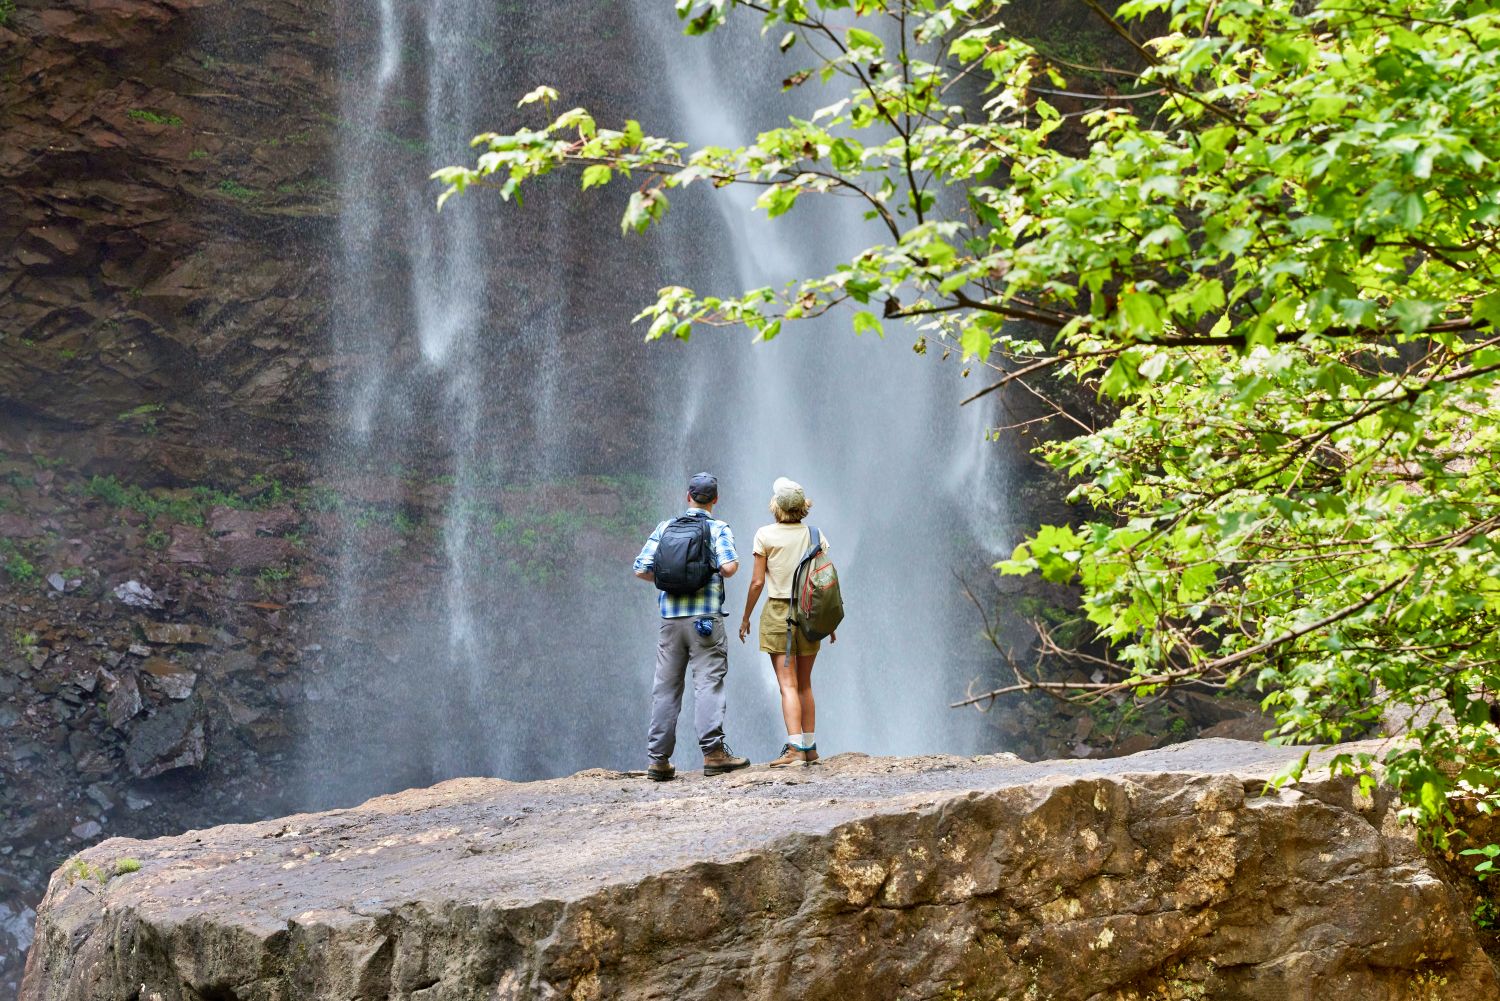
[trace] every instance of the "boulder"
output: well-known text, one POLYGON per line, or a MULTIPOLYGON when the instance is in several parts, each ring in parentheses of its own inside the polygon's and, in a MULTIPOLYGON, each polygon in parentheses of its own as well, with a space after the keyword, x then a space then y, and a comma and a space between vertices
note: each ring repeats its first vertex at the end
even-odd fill
POLYGON ((135 778, 148 778, 181 768, 199 766, 205 758, 207 745, 201 714, 196 700, 170 702, 134 726, 125 750, 125 762, 135 778))
POLYGON ((130 580, 116 586, 112 592, 115 598, 127 606, 134 607, 157 609, 161 608, 161 601, 151 588, 136 580, 130 580))
POLYGON ((142 664, 142 672, 148 678, 151 685, 166 698, 172 700, 183 700, 191 696, 198 677, 196 672, 182 665, 177 664, 163 657, 151 657, 142 664))
POLYGON ((1500 987, 1457 891, 1396 823, 1387 796, 1362 797, 1350 781, 1321 779, 1270 791, 1266 782, 1295 752, 1229 741, 1200 741, 1121 759, 1026 764, 1013 757, 882 759, 847 754, 795 774, 756 768, 712 779, 690 774, 664 785, 601 770, 539 784, 465 779, 373 800, 359 807, 142 842, 112 839, 81 853, 84 862, 108 868, 121 856, 141 860, 141 871, 87 887, 60 870, 42 902, 21 1001, 138 997, 164 1001, 385 998, 418 1001, 557 999, 804 1001, 1211 998, 1244 1001, 1399 1001, 1494 998, 1500 987))

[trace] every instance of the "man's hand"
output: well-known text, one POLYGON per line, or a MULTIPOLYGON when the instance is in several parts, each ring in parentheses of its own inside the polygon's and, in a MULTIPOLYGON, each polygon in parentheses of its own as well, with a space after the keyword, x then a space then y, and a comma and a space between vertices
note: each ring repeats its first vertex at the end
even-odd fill
POLYGON ((650 582, 654 582, 654 573, 650 570, 644 570, 640 571, 635 571, 634 574, 637 578, 650 582))
POLYGON ((743 618, 739 631, 739 638, 742 643, 745 642, 751 628, 750 619, 748 615, 743 618))
POLYGON ((837 636, 836 631, 829 634, 830 644, 837 642, 837 636))

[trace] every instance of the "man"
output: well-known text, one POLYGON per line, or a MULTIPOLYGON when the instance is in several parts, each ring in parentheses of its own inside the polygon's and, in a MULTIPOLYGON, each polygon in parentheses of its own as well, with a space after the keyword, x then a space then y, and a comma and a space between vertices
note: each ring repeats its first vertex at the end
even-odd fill
POLYGON ((659 523, 634 562, 635 576, 658 585, 661 618, 647 747, 649 760, 647 777, 656 781, 671 780, 676 772, 671 762, 687 667, 692 668, 700 749, 704 756, 704 775, 718 775, 749 765, 748 759, 735 756, 726 743, 723 730, 725 703, 724 683, 728 665, 726 632, 723 623, 724 579, 734 576, 740 566, 729 526, 711 516, 718 499, 717 479, 709 473, 698 473, 688 482, 688 509, 682 517, 659 523))

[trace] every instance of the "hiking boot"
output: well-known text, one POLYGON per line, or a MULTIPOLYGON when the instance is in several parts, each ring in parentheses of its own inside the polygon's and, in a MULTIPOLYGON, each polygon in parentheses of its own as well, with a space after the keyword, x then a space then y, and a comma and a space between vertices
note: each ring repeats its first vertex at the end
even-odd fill
POLYGON ((767 764, 772 768, 801 767, 808 763, 805 752, 787 742, 783 746, 780 756, 767 764))
POLYGON ((709 776, 725 773, 748 766, 750 762, 747 758, 735 756, 727 743, 721 743, 717 748, 704 754, 704 775, 709 776))
POLYGON ((819 759, 816 743, 808 747, 801 749, 806 764, 811 765, 817 763, 819 759))
POLYGON ((672 780, 675 775, 675 768, 668 761, 652 761, 648 766, 645 773, 647 778, 659 782, 672 780))

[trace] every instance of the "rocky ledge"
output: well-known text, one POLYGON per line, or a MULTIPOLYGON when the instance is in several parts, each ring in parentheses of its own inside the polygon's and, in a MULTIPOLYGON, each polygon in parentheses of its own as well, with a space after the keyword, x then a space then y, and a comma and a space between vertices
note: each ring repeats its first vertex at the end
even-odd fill
POLYGON ((87 850, 52 877, 22 991, 22 1001, 277 1001, 339 999, 933 999, 1304 999, 1364 1001, 1497 997, 1496 971, 1476 940, 1459 893, 1397 826, 1389 803, 1340 780, 1316 780, 1269 792, 1264 781, 1288 760, 1287 751, 1212 739, 1113 760, 1029 764, 1011 757, 891 759, 844 755, 791 775, 758 768, 711 780, 691 774, 665 786, 598 770, 539 784, 467 779, 373 800, 354 808, 144 842, 112 839, 87 850))

